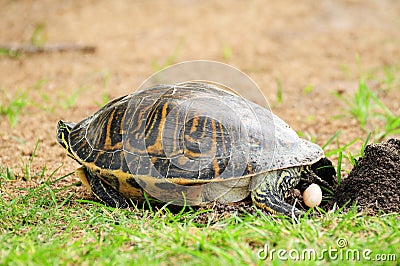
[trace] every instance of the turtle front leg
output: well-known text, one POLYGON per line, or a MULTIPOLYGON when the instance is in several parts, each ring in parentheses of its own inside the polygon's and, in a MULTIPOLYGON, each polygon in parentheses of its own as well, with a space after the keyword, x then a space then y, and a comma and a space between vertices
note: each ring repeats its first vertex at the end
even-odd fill
POLYGON ((129 205, 127 201, 123 195, 114 189, 108 184, 103 181, 95 174, 83 166, 76 170, 79 177, 83 183, 96 197, 107 205, 116 208, 127 208, 129 205))
POLYGON ((296 186, 300 180, 301 171, 301 167, 292 167, 294 168, 283 169, 269 172, 263 175, 254 176, 251 181, 251 188, 250 186, 252 200, 255 205, 264 209, 274 214, 282 214, 288 216, 295 215, 297 218, 301 213, 301 211, 295 207, 285 202, 284 199, 286 192, 296 186))

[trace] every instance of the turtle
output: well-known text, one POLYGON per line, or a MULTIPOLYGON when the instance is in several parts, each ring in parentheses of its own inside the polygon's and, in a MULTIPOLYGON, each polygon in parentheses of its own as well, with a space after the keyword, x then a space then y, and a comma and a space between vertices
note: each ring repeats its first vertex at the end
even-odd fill
POLYGON ((83 184, 102 202, 112 207, 127 208, 133 200, 156 199, 174 204, 203 205, 212 202, 221 203, 238 202, 250 196, 253 204, 274 214, 291 215, 300 215, 302 211, 285 202, 285 195, 299 183, 300 179, 325 183, 311 170, 311 166, 325 156, 322 149, 318 145, 299 137, 289 125, 266 108, 218 85, 201 81, 188 81, 174 84, 158 84, 112 100, 90 116, 77 123, 60 120, 57 126, 57 141, 66 151, 67 155, 77 161, 81 166, 76 171, 83 184))

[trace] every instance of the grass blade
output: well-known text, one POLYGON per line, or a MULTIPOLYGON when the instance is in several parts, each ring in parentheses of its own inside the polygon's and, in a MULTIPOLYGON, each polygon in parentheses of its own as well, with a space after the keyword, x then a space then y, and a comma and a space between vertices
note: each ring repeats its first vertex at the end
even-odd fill
POLYGON ((336 139, 340 136, 341 132, 341 130, 340 130, 336 132, 333 136, 329 138, 327 142, 322 146, 322 148, 324 151, 326 147, 330 144, 336 139))

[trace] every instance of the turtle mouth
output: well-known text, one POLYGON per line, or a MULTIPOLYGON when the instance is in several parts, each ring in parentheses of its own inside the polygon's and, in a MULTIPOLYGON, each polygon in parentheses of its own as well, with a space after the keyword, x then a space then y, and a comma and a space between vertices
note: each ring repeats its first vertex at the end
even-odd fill
POLYGON ((61 129, 61 125, 62 121, 60 120, 58 123, 57 127, 57 131, 56 138, 58 143, 65 148, 65 144, 63 140, 64 138, 64 133, 62 127, 61 129))
POLYGON ((59 120, 57 126, 57 131, 56 138, 59 144, 65 149, 66 149, 67 153, 70 157, 75 158, 72 153, 70 148, 69 141, 69 135, 72 129, 75 125, 74 123, 70 122, 64 122, 63 120, 59 120))

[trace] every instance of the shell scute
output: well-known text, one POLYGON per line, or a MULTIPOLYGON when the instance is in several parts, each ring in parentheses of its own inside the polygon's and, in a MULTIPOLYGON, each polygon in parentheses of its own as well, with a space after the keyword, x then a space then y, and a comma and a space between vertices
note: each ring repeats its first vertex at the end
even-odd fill
POLYGON ((312 164, 323 156, 323 150, 317 145, 302 139, 282 120, 269 110, 233 94, 207 84, 189 82, 175 85, 160 85, 125 96, 112 101, 94 114, 76 125, 70 135, 70 143, 73 153, 88 167, 96 167, 121 173, 158 178, 178 178, 186 180, 210 180, 220 178, 227 179, 284 168, 312 164))

